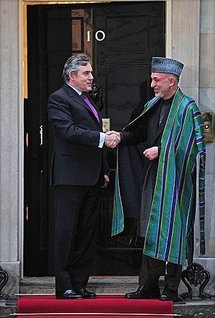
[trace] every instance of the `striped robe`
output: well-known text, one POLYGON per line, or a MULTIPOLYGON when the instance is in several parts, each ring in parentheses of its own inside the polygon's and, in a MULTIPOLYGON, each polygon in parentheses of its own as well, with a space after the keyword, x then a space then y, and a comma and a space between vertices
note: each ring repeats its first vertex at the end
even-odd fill
MULTIPOLYGON (((178 88, 173 100, 161 140, 161 151, 159 157, 157 175, 145 240, 143 251, 144 254, 157 259, 183 265, 192 262, 193 254, 193 229, 196 207, 196 202, 199 202, 200 228, 200 253, 205 254, 204 227, 205 197, 205 164, 206 154, 203 136, 203 130, 200 112, 194 100, 186 95, 178 88), (198 193, 199 197, 196 201, 196 178, 192 177, 198 175, 198 193)), ((121 197, 118 170, 116 176, 112 229, 112 235, 115 235, 123 231, 124 223, 124 218, 123 207, 121 197)), ((130 127, 150 109, 155 106, 159 98, 155 97, 146 104, 142 113, 128 125, 130 127)))

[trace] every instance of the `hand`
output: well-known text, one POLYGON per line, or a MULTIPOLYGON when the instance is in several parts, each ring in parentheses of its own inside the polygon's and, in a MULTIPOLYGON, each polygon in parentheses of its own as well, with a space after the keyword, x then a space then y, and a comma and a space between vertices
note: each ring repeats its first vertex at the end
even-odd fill
POLYGON ((110 180, 108 175, 104 175, 104 183, 102 187, 103 188, 107 188, 108 184, 109 184, 110 180))
POLYGON ((105 138, 105 145, 110 148, 114 148, 119 144, 121 140, 120 133, 115 131, 108 131, 107 133, 106 131, 105 138))
POLYGON ((147 159, 152 160, 156 159, 159 155, 158 147, 156 146, 149 148, 144 151, 143 154, 147 159))

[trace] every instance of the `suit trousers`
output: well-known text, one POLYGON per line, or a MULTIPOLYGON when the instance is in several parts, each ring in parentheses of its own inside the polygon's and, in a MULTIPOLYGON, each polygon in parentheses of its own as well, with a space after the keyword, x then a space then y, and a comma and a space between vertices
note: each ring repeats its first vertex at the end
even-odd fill
POLYGON ((139 285, 143 285, 147 288, 153 287, 157 288, 159 285, 159 280, 160 276, 164 276, 165 278, 165 284, 164 288, 169 289, 172 291, 177 291, 179 286, 181 277, 182 265, 171 263, 169 262, 167 263, 164 261, 153 258, 143 254, 142 257, 142 262, 140 270, 139 281, 139 285))
POLYGON ((96 244, 96 234, 98 210, 97 207, 99 191, 99 186, 54 186, 55 198, 55 232, 54 255, 55 268, 56 294, 61 294, 66 290, 73 288, 74 289, 85 288, 87 284, 92 267, 96 244))

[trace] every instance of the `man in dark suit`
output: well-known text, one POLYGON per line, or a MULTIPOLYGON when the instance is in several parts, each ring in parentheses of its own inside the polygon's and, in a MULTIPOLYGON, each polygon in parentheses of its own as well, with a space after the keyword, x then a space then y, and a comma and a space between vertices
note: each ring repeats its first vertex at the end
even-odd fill
POLYGON ((98 201, 99 189, 102 186, 106 187, 109 181, 108 172, 108 166, 104 157, 104 146, 114 147, 118 136, 102 133, 101 116, 95 104, 89 98, 87 94, 92 88, 93 79, 91 61, 87 55, 83 54, 72 55, 66 62, 63 71, 63 76, 65 83, 62 87, 50 95, 48 102, 48 116, 53 128, 55 134, 54 147, 51 169, 51 185, 54 186, 55 202, 55 254, 54 258, 55 262, 56 294, 56 298, 94 298, 96 294, 88 291, 86 288, 88 281, 92 264, 96 240, 96 227, 97 215, 96 206, 98 201))

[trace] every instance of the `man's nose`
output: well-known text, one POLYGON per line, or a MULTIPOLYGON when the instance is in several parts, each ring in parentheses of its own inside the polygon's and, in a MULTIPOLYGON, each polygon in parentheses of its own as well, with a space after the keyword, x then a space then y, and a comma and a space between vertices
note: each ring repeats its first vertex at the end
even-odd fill
POLYGON ((90 79, 94 79, 93 75, 92 74, 91 72, 89 76, 90 79))

